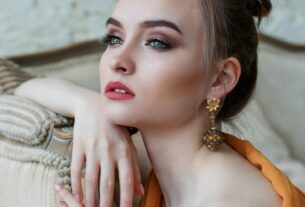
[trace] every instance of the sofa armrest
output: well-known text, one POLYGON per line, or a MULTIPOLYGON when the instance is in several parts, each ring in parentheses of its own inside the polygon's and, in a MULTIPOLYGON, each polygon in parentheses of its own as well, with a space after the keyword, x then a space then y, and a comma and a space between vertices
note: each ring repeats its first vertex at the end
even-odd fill
MULTIPOLYGON (((27 190, 23 189, 16 190, 13 197, 4 189, 0 189, 0 200, 6 200, 7 202, 19 196, 23 199, 21 203, 30 203, 24 207, 32 206, 33 202, 38 204, 33 206, 55 206, 58 201, 57 195, 53 188, 54 184, 58 183, 63 185, 70 189, 71 187, 70 168, 73 140, 73 132, 74 120, 55 113, 31 100, 21 97, 9 95, 0 95, 0 111, 1 115, 0 120, 0 183, 14 185, 18 188, 21 188, 19 183, 15 183, 16 176, 18 176, 18 180, 26 183, 29 185, 27 190), (36 188, 41 188, 42 192, 49 193, 47 200, 42 198, 32 197, 36 188), (26 178, 36 179, 37 175, 39 177, 34 183, 27 182, 26 178), (37 172, 42 169, 43 172, 37 172)), ((114 196, 114 207, 119 199, 119 184, 117 179, 114 196)), ((4 206, 17 207, 17 205, 5 202, 4 206)), ((134 206, 138 206, 140 199, 136 196, 134 206)))
POLYGON ((27 80, 28 80, 34 77, 31 75, 21 70, 21 68, 15 63, 11 61, 3 59, 0 58, 0 93, 13 94, 15 89, 22 83, 27 80))
POLYGON ((8 186, 5 188, 0 188, 0 194, 1 206, 6 207, 16 207, 21 205, 27 207, 56 206, 59 199, 54 189, 54 184, 61 184, 69 188, 71 187, 70 172, 70 157, 72 146, 72 132, 73 120, 61 116, 25 98, 5 94, 0 96, 0 182, 2 186, 8 186))

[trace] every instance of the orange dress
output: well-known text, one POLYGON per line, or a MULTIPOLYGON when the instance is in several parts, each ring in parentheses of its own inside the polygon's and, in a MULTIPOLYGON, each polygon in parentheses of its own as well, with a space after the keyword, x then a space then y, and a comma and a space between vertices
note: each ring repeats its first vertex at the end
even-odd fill
MULTIPOLYGON (((274 189, 282 199, 282 207, 305 207, 305 194, 291 183, 291 182, 284 173, 283 173, 277 168, 253 146, 250 142, 245 140, 241 140, 231 135, 226 134, 225 141, 231 147, 237 152, 260 170, 264 177, 266 177, 272 184, 274 189)), ((141 207, 166 207, 159 184, 153 172, 151 172, 147 183, 145 187, 145 194, 142 199, 141 207)))

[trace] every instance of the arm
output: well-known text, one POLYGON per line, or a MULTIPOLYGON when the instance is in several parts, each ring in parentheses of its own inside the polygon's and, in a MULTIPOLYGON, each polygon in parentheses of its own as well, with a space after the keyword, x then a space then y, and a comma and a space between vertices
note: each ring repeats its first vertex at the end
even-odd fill
POLYGON ((102 100, 100 94, 95 92, 78 86, 67 81, 50 78, 36 78, 28 81, 19 86, 15 91, 15 95, 21 96, 33 100, 58 113, 70 117, 75 117, 73 136, 73 144, 71 170, 71 181, 73 194, 78 202, 83 201, 83 196, 81 183, 82 165, 86 159, 85 180, 85 203, 91 206, 96 206, 95 193, 99 185, 101 198, 100 202, 108 207, 112 202, 114 187, 114 182, 115 168, 117 167, 119 172, 121 204, 126 203, 131 204, 134 191, 141 195, 142 193, 140 168, 138 163, 136 149, 128 132, 126 127, 116 125, 107 119, 103 110, 102 100), (132 181, 132 183, 125 182, 128 180, 132 181))
POLYGON ((53 111, 59 114, 69 117, 74 117, 76 104, 80 101, 81 98, 92 98, 98 101, 99 93, 89 90, 67 81, 58 79, 48 78, 35 78, 27 81, 20 85, 15 91, 15 95, 27 98, 37 102, 43 105, 53 111))

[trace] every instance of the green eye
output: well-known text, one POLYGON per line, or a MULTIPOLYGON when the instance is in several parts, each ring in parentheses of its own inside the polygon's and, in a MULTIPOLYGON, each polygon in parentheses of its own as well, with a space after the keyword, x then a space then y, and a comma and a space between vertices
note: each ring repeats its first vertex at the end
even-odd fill
POLYGON ((106 35, 106 36, 103 40, 104 43, 111 45, 123 44, 123 40, 116 36, 110 35, 106 35))
POLYGON ((153 48, 158 49, 169 49, 170 47, 170 45, 169 44, 157 39, 152 39, 148 41, 145 45, 150 46, 153 48))
POLYGON ((113 36, 112 38, 111 36, 110 43, 112 45, 119 44, 123 44, 123 42, 120 38, 113 36))
MULTIPOLYGON (((170 44, 167 43, 158 39, 154 38, 147 41, 148 42, 144 44, 147 46, 149 46, 155 49, 163 50, 172 48, 171 47, 170 44)), ((121 45, 125 42, 122 39, 116 36, 112 35, 107 35, 103 38, 103 42, 107 44, 112 46, 115 45, 121 45)))

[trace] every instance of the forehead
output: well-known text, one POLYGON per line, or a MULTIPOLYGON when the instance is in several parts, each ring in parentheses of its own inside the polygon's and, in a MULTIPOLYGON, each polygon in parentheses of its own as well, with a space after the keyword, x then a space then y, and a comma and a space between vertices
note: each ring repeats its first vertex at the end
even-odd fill
POLYGON ((125 25, 132 26, 133 24, 137 24, 146 20, 159 19, 164 19, 170 21, 174 23, 183 30, 186 29, 190 29, 191 26, 194 29, 201 29, 201 19, 202 17, 200 4, 200 0, 118 0, 117 4, 112 15, 114 17, 125 25))

